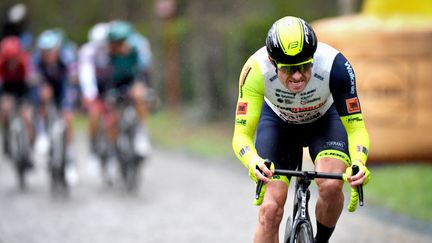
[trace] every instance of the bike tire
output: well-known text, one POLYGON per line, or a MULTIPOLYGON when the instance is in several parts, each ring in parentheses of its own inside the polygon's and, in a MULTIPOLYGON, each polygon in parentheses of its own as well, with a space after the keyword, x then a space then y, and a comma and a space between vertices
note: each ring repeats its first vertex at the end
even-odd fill
POLYGON ((313 235, 311 227, 311 225, 307 223, 302 223, 296 227, 295 239, 294 242, 297 243, 312 243, 314 242, 313 235))
POLYGON ((24 128, 24 125, 22 121, 19 117, 15 117, 11 122, 10 133, 10 150, 12 158, 14 161, 15 168, 18 180, 18 185, 20 190, 24 190, 27 188, 26 177, 26 173, 32 166, 29 156, 30 152, 30 143, 24 128))
POLYGON ((66 128, 64 122, 59 118, 53 118, 55 119, 52 123, 50 130, 51 140, 50 162, 51 178, 51 191, 54 196, 67 196, 69 187, 66 177, 65 173, 67 160, 66 157, 66 128))
POLYGON ((289 243, 291 237, 292 221, 291 216, 288 216, 287 220, 286 220, 284 236, 284 240, 283 243, 289 243))
POLYGON ((23 191, 27 189, 26 174, 26 169, 23 165, 25 164, 23 162, 19 162, 17 166, 16 171, 18 179, 18 186, 21 191, 23 191))
POLYGON ((136 158, 134 158, 132 162, 131 160, 128 167, 127 189, 128 191, 132 193, 137 193, 139 190, 141 175, 140 173, 141 163, 140 159, 136 158))

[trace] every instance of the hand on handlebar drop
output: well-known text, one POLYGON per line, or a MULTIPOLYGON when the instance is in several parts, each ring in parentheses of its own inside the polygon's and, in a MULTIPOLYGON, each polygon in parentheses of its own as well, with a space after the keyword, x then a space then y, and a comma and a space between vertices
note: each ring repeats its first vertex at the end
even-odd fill
POLYGON ((260 156, 255 156, 250 160, 248 168, 249 168, 249 177, 256 183, 260 180, 264 182, 264 184, 268 182, 270 182, 269 181, 273 174, 274 169, 274 165, 272 162, 269 170, 265 164, 265 160, 259 157, 260 156))
POLYGON ((351 166, 346 169, 346 181, 348 181, 351 187, 355 188, 360 185, 365 185, 369 182, 371 175, 370 171, 367 168, 362 162, 358 161, 353 161, 351 166), (359 171, 357 174, 353 175, 352 168, 353 165, 357 165, 359 167, 359 171))
POLYGON ((350 201, 347 208, 349 212, 354 212, 356 209, 358 204, 363 207, 363 187, 370 179, 370 171, 365 167, 361 161, 353 161, 352 166, 348 167, 344 176, 344 180, 349 182, 351 186, 351 190, 350 201), (353 172, 355 173, 353 176, 353 172))
POLYGON ((267 183, 273 175, 274 168, 275 170, 274 164, 267 160, 264 160, 258 156, 254 156, 251 160, 249 164, 249 175, 252 180, 257 184, 257 189, 255 198, 253 203, 257 206, 261 205, 263 201, 267 183))

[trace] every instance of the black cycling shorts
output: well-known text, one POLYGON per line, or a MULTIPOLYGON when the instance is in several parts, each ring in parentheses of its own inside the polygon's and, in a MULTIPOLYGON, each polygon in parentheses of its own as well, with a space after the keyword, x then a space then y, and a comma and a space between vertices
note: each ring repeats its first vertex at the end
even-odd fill
POLYGON ((11 95, 11 96, 19 98, 26 98, 27 94, 28 96, 29 89, 25 81, 10 81, 8 82, 4 82, 2 88, 2 92, 5 94, 11 95))
POLYGON ((319 157, 330 157, 337 158, 349 164, 349 156, 347 133, 333 104, 324 115, 316 121, 308 124, 291 124, 284 121, 264 102, 260 120, 258 125, 256 139, 256 148, 259 155, 263 158, 268 159, 275 163, 276 169, 296 169, 298 164, 302 162, 303 152, 303 147, 309 147, 309 152, 313 162, 319 157))

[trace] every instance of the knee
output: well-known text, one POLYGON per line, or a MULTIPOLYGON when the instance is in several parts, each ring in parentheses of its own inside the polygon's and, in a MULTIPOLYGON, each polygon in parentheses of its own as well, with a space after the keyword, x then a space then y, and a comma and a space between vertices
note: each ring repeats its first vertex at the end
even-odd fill
POLYGON ((144 85, 141 83, 137 82, 131 87, 130 94, 131 98, 135 101, 133 102, 142 102, 143 98, 144 97, 146 93, 146 89, 144 85))
POLYGON ((320 180, 317 182, 319 189, 319 194, 322 199, 326 201, 330 201, 340 197, 342 194, 343 183, 340 181, 334 180, 330 180, 326 179, 328 180, 320 180))
POLYGON ((260 208, 259 215, 259 223, 263 226, 266 231, 272 231, 277 230, 282 219, 284 210, 283 208, 283 204, 280 204, 274 201, 267 202, 265 200, 264 202, 260 208))

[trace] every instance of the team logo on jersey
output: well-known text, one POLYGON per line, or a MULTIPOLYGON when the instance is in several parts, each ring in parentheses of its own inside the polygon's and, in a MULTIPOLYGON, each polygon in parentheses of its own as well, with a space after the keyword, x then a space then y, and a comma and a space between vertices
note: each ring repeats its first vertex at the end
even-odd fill
POLYGON ((248 102, 239 102, 237 107, 237 111, 236 114, 239 115, 246 115, 247 113, 248 102))
POLYGON ((245 119, 236 119, 236 124, 245 126, 247 122, 247 120, 245 119))
POLYGON ((322 81, 325 80, 323 79, 325 78, 320 75, 316 73, 315 72, 313 76, 318 79, 322 81))
POLYGON ((294 107, 288 108, 289 111, 293 113, 306 112, 312 111, 320 108, 326 103, 324 102, 320 103, 316 105, 307 107, 294 107))
POLYGON ((351 113, 360 112, 360 106, 359 101, 357 97, 352 98, 346 100, 347 109, 348 113, 351 113))
POLYGON ((352 67, 348 61, 345 64, 345 66, 349 75, 350 78, 351 90, 350 89, 351 94, 355 94, 355 75, 352 67))
POLYGON ((248 146, 247 146, 243 148, 239 151, 239 156, 242 157, 248 152, 250 151, 250 147, 248 146))
POLYGON ((366 155, 368 155, 368 149, 367 148, 360 145, 357 145, 357 152, 361 152, 365 154, 366 155))

